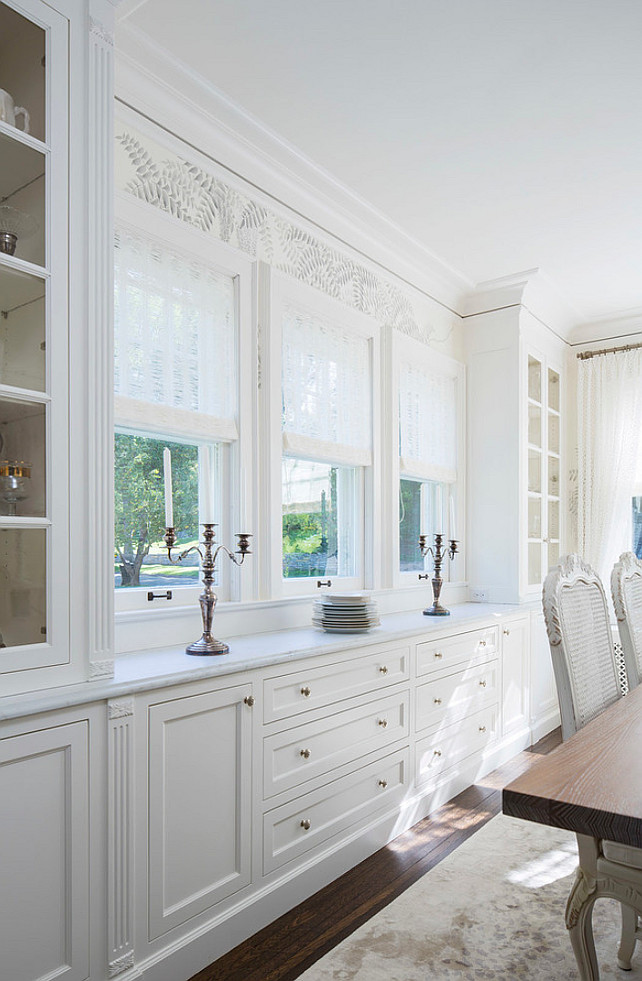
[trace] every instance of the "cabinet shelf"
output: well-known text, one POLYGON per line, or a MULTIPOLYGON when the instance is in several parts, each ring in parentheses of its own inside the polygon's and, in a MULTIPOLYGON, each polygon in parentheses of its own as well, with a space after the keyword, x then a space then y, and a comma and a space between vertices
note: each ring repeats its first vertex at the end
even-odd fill
POLYGON ((30 134, 25 133, 21 130, 0 120, 0 136, 5 136, 45 155, 50 152, 50 148, 48 144, 35 137, 30 134))
POLYGON ((0 253, 0 267, 3 266, 38 277, 44 280, 49 278, 49 274, 48 269, 44 266, 21 258, 17 256, 11 256, 6 254, 0 253))

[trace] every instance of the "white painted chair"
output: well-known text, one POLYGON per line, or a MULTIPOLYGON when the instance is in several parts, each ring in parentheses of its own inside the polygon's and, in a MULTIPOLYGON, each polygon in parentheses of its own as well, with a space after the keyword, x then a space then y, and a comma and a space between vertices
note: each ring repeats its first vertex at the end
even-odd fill
POLYGON ((633 552, 627 552, 622 554, 612 570, 611 579, 611 588, 618 629, 626 666, 629 688, 637 686, 642 679, 642 563, 633 552))
MULTIPOLYGON (((547 575, 543 589, 543 605, 560 706, 563 739, 567 739, 621 697, 614 655, 609 613, 604 589, 598 575, 576 553, 562 557, 559 565, 547 575)), ((616 898, 622 905, 622 934, 617 956, 618 967, 629 971, 636 942, 642 935, 638 930, 638 915, 642 915, 642 849, 578 834, 579 863, 575 882, 567 903, 566 921, 582 981, 599 981, 599 972, 592 933, 592 909, 597 898, 616 898)))

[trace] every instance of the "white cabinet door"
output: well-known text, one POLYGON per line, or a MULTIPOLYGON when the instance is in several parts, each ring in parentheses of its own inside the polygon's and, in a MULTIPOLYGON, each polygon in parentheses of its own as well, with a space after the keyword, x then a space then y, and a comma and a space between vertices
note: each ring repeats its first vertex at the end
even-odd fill
POLYGON ((530 635, 530 616, 503 621, 501 628, 502 660, 502 731, 504 736, 529 727, 529 657, 530 635))
POLYGON ((88 953, 89 924, 88 817, 88 722, 82 721, 0 740, 0 976, 8 981, 82 981, 89 976, 88 953))
POLYGON ((530 696, 530 708, 531 724, 534 742, 553 729, 559 722, 559 709, 549 643, 544 622, 543 614, 531 614, 530 696))
POLYGON ((251 709, 243 700, 251 695, 251 684, 169 701, 149 706, 149 939, 155 939, 239 890, 250 881, 250 853, 251 709))

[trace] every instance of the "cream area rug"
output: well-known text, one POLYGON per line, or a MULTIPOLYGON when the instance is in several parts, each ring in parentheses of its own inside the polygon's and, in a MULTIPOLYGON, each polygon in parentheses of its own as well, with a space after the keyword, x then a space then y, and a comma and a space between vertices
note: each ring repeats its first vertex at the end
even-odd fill
MULTIPOLYGON (((574 835, 499 815, 490 821, 454 852, 302 975, 300 981, 456 981, 496 981, 500 979, 534 979, 538 981, 568 981, 579 977, 564 921, 564 908, 578 862, 574 835)), ((619 906, 612 900, 599 900, 594 907, 593 920, 601 979, 642 980, 642 951, 639 944, 630 973, 619 971, 615 960, 620 928, 619 906)))

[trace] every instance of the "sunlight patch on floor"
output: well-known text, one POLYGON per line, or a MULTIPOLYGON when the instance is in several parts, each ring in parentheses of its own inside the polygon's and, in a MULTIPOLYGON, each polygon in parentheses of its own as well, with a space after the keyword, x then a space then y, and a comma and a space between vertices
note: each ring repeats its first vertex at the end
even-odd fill
POLYGON ((537 889, 572 874, 578 865, 578 857, 575 841, 569 841, 568 845, 563 846, 545 853, 520 868, 510 871, 506 877, 507 881, 524 886, 531 889, 537 889))

